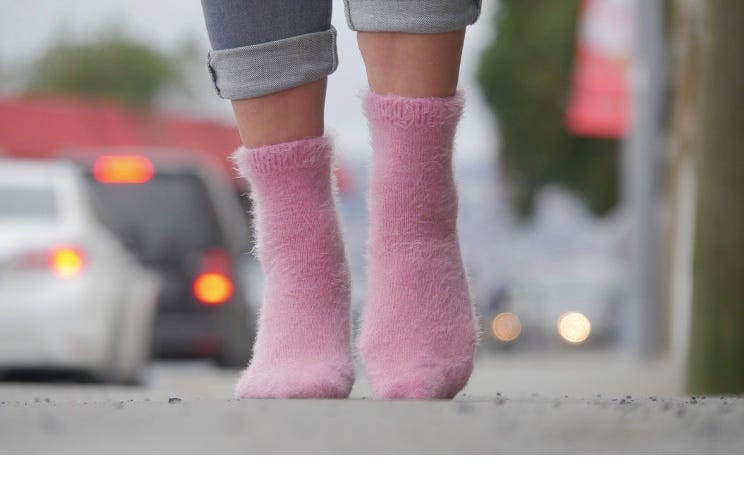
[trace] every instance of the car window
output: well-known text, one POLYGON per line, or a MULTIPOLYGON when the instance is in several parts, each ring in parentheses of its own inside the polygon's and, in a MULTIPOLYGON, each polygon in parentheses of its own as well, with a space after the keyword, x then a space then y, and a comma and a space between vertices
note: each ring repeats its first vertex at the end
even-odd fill
POLYGON ((6 185, 0 185, 0 219, 20 219, 43 220, 51 220, 56 218, 58 214, 58 208, 55 191, 49 187, 16 186, 6 185))
POLYGON ((118 184, 100 183, 90 176, 89 181, 94 206, 101 221, 117 234, 144 260, 154 261, 224 246, 223 236, 205 184, 198 176, 190 173, 159 173, 144 184, 118 184))

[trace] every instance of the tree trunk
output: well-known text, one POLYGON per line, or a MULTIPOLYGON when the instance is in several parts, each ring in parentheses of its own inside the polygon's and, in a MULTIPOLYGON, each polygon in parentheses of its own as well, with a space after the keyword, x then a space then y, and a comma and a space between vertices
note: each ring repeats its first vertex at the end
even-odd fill
POLYGON ((697 196, 696 234, 693 268, 693 305, 688 389, 694 393, 744 393, 744 1, 706 0, 702 3, 701 30, 701 69, 698 96, 700 115, 696 123, 699 146, 699 154, 696 160, 697 196))

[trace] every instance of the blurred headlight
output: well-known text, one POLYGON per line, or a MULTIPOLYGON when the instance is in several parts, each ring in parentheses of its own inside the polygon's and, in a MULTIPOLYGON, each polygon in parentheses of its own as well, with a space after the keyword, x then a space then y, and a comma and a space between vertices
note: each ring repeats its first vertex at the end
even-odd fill
POLYGON ((510 342, 515 340, 520 336, 522 328, 520 319, 516 314, 509 312, 504 312, 497 315, 492 322, 492 333, 496 339, 502 342, 510 342))
POLYGON ((574 344, 582 343, 587 339, 591 331, 591 324, 586 316, 578 312, 566 312, 559 317, 557 324, 558 334, 567 342, 574 344))

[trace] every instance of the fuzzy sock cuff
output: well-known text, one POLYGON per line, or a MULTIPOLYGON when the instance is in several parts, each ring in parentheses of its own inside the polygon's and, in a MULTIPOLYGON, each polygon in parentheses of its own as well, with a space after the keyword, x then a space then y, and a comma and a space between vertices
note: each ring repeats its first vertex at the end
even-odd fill
POLYGON ((231 157, 238 172, 242 177, 253 178, 278 172, 327 166, 330 162, 332 147, 332 143, 329 137, 323 136, 312 138, 304 139, 278 144, 253 148, 239 147, 231 157))
POLYGON ((464 105, 464 95, 458 91, 454 96, 446 97, 429 97, 419 98, 377 94, 369 91, 364 100, 364 110, 371 123, 386 122, 398 127, 407 128, 417 126, 428 126, 432 127, 450 125, 456 123, 462 113, 464 105))

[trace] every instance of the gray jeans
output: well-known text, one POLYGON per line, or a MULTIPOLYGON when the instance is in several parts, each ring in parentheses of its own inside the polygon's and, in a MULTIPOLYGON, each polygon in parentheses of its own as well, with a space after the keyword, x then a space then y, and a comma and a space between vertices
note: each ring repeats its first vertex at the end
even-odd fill
MULTIPOLYGON (((332 0, 201 0, 212 49, 208 56, 209 69, 217 92, 222 98, 233 99, 254 98, 301 85, 326 77, 337 68, 336 31, 331 24, 332 0)), ((457 30, 475 22, 480 14, 481 0, 344 0, 347 23, 355 31, 418 33, 437 33, 457 30)))

